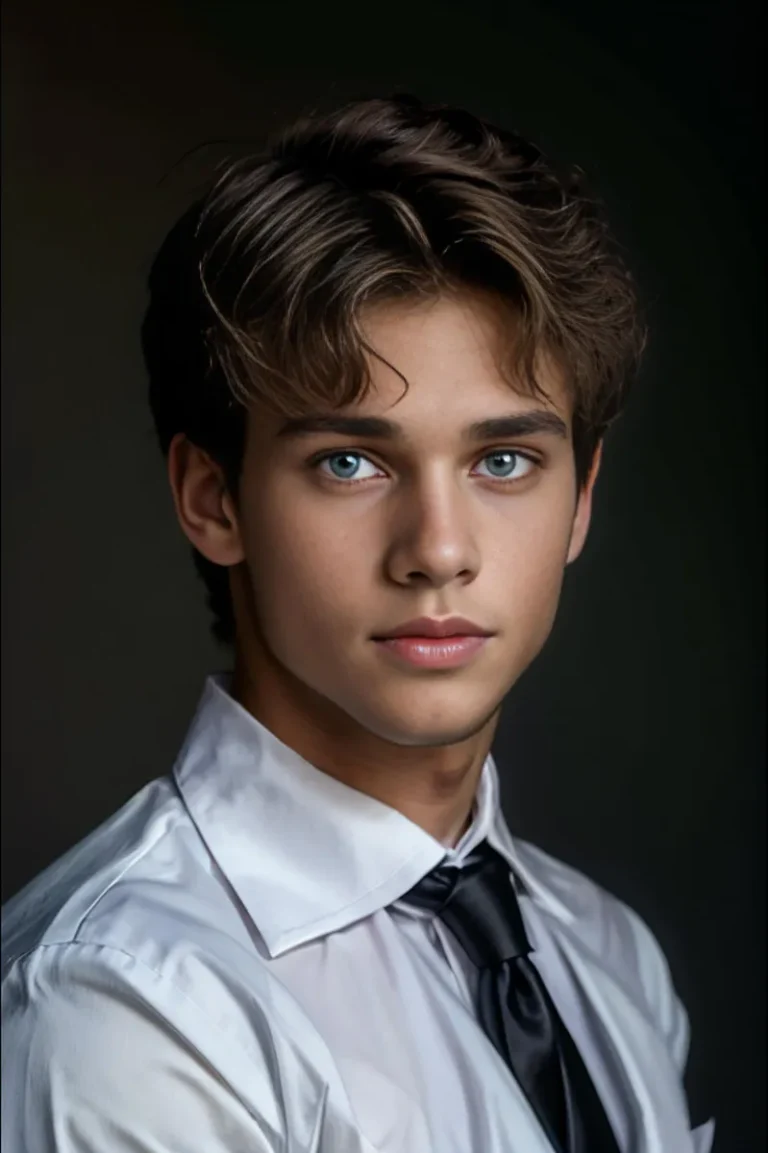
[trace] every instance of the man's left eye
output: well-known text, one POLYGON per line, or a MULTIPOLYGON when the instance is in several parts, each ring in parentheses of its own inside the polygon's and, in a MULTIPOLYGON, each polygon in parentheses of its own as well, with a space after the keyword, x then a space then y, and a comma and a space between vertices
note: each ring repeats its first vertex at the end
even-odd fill
POLYGON ((519 452, 512 450, 502 450, 486 455, 482 461, 491 461, 491 479, 508 480, 514 480, 521 479, 532 471, 536 466, 532 459, 519 452))

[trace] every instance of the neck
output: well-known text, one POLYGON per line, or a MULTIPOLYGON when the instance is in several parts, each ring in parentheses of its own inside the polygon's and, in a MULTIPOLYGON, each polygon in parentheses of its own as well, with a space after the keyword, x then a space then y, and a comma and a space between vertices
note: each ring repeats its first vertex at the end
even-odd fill
POLYGON ((473 805, 482 768, 498 722, 498 710, 476 733, 454 744, 430 747, 395 744, 365 729, 335 705, 303 685, 291 684, 249 671, 238 656, 231 690, 234 699, 279 739, 319 770, 399 811, 449 848, 458 842, 471 823, 473 805))

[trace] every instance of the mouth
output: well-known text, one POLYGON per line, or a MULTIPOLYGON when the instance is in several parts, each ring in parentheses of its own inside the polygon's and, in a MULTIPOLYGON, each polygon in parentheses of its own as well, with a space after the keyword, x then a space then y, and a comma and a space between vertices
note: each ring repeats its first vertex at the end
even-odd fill
POLYGON ((493 633, 468 619, 457 615, 444 618, 421 617, 410 620, 377 635, 372 639, 381 640, 404 637, 425 639, 451 639, 466 636, 489 636, 493 633))

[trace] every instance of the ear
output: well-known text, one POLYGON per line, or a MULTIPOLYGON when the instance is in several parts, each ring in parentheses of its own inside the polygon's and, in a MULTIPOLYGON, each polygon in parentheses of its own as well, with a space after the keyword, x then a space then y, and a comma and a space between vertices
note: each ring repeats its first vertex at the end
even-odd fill
POLYGON ((566 564, 569 564, 579 556, 585 543, 591 519, 593 489, 599 470, 602 457, 603 442, 601 439, 595 450, 587 479, 579 492, 577 504, 573 522, 566 564))
POLYGON ((227 490, 223 470, 206 452, 194 444, 183 434, 176 434, 170 445, 168 455, 168 475, 178 520, 184 533, 197 550, 211 562, 224 566, 233 566, 245 559, 235 504, 227 490))

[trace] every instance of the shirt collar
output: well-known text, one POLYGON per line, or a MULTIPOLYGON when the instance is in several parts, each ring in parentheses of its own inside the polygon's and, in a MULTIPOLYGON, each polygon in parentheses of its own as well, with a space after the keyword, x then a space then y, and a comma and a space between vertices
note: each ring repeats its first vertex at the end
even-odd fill
POLYGON ((230 696, 231 673, 209 676, 173 772, 185 806, 212 855, 258 929, 271 957, 340 929, 393 903, 440 862, 459 864, 484 837, 505 859, 533 898, 545 902, 556 915, 570 919, 569 911, 523 866, 499 806, 497 769, 490 753, 484 763, 475 800, 472 823, 455 847, 448 848, 398 811, 320 771, 275 736, 230 696))

